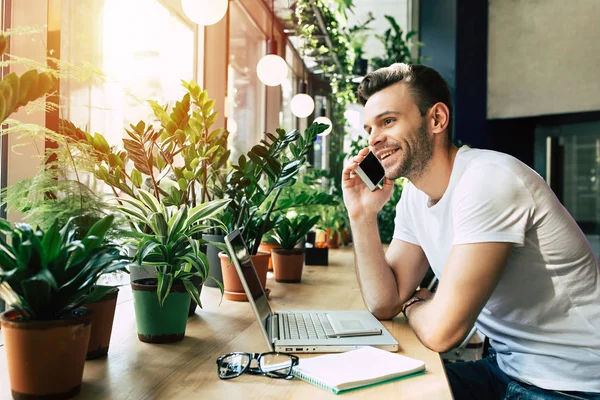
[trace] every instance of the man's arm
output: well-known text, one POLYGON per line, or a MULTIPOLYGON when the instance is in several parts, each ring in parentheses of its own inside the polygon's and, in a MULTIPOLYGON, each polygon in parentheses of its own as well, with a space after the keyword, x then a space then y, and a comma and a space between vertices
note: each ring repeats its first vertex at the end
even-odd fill
POLYGON ((460 343, 472 328, 478 316, 500 280, 512 248, 512 243, 500 243, 494 242, 457 245, 453 246, 443 272, 437 292, 431 299, 410 305, 406 310, 410 325, 423 343, 432 350, 439 352, 448 351, 460 343))
POLYGON ((425 275, 429 265, 421 247, 410 243, 395 239, 391 243, 385 256, 384 254, 377 226, 376 216, 372 218, 365 217, 360 220, 351 220, 357 276, 365 303, 370 312, 379 319, 391 319, 399 313, 404 302, 409 299, 425 275))
POLYGON ((365 147, 344 168, 342 176, 342 185, 345 205, 347 209, 353 236, 357 275, 363 297, 368 308, 378 319, 387 319, 392 318, 398 314, 404 301, 410 297, 425 274, 428 266, 425 255, 420 247, 400 240, 393 240, 386 255, 384 255, 377 225, 377 215, 383 206, 390 198, 394 186, 394 182, 386 178, 382 189, 371 192, 354 171, 367 154, 369 149, 365 147))

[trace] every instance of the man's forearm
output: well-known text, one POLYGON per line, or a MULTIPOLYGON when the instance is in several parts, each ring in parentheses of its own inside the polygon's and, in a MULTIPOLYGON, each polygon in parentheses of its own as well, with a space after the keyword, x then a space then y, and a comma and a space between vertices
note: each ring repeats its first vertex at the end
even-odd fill
POLYGON ((364 217, 359 220, 351 220, 357 276, 363 297, 368 309, 379 319, 390 319, 399 313, 402 305, 398 290, 396 278, 385 257, 379 235, 376 216, 370 218, 364 217))

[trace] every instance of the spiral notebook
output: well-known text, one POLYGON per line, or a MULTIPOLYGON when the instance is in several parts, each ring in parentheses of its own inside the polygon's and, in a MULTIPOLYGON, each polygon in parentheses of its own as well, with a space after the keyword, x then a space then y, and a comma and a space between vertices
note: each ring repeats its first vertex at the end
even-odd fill
POLYGON ((292 371, 293 375, 299 378, 336 394, 350 390, 369 386, 423 373, 425 369, 425 363, 415 359, 372 347, 364 347, 359 349, 337 354, 329 354, 312 358, 304 358, 300 360, 299 365, 294 367, 292 371))

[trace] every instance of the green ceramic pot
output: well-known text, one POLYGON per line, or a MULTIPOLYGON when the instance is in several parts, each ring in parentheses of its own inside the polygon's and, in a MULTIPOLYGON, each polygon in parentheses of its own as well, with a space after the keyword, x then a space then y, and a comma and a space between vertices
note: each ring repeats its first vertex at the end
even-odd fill
POLYGON ((154 343, 169 343, 179 341, 183 339, 185 335, 186 326, 191 297, 181 282, 174 283, 162 307, 158 303, 156 279, 141 279, 135 281, 131 284, 133 292, 134 305, 138 335, 139 340, 143 342, 154 343))

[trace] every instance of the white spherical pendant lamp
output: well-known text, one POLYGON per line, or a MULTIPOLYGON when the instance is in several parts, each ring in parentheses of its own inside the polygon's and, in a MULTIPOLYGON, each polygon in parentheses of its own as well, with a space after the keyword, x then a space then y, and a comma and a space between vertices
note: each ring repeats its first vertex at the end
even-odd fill
POLYGON ((315 106, 314 100, 306 93, 306 82, 302 81, 299 88, 299 93, 295 95, 292 99, 290 103, 290 107, 292 112, 296 117, 301 118, 305 118, 312 114, 314 110, 315 106))
POLYGON ((267 55, 266 55, 260 59, 257 65, 257 74, 262 83, 268 86, 277 86, 282 84, 287 79, 288 71, 288 67, 286 61, 277 54, 277 42, 271 38, 267 43, 267 55))
POLYGON ((191 20, 197 24, 205 26, 216 24, 218 22, 224 17, 227 11, 229 0, 182 0, 181 4, 185 14, 191 20))
POLYGON ((312 122, 316 123, 325 124, 330 126, 326 130, 318 135, 323 137, 328 135, 328 134, 332 132, 332 121, 328 118, 324 116, 322 116, 317 118, 312 122))

